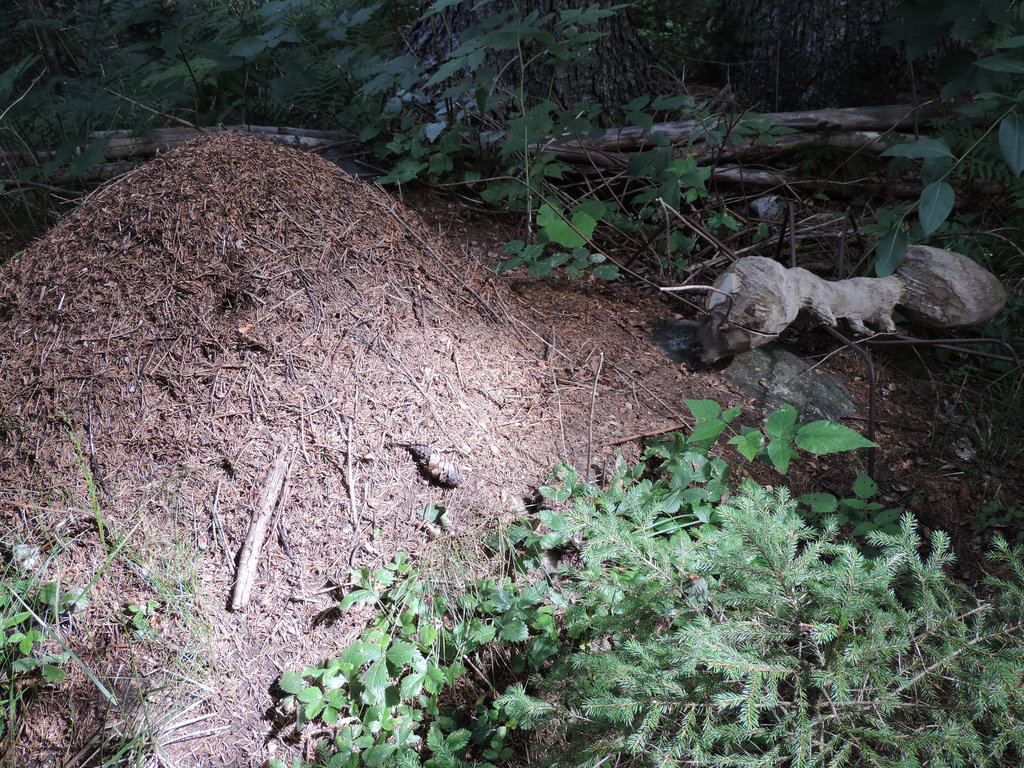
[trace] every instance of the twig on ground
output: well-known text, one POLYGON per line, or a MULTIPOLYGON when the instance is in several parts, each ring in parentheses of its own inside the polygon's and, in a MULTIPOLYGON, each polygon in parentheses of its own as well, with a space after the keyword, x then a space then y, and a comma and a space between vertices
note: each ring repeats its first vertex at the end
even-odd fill
POLYGON ((356 497, 353 452, 353 446, 354 426, 358 407, 359 391, 357 387, 354 397, 352 417, 348 419, 347 440, 347 473, 346 482, 348 487, 350 504, 350 515, 354 533, 358 531, 359 517, 356 501, 356 497))
POLYGON ((219 519, 218 512, 219 498, 221 489, 222 481, 218 480, 211 506, 211 517, 213 534, 217 541, 228 566, 232 565, 232 559, 229 546, 219 519))
POLYGON ((682 429, 688 426, 684 423, 677 423, 668 427, 655 430, 637 433, 608 442, 607 445, 612 446, 619 445, 651 437, 655 437, 682 429))
POLYGON ((588 445, 587 452, 586 473, 587 478, 589 479, 591 470, 592 453, 593 445, 593 424, 596 401, 596 397, 601 371, 603 367, 603 352, 599 354, 599 360, 597 369, 595 373, 595 379, 591 397, 589 418, 588 423, 588 445))
POLYGON ((417 291, 420 307, 420 316, 424 342, 426 351, 429 351, 430 347, 427 331, 425 303, 423 297, 421 288, 417 285, 417 291))
POLYGON ((291 452, 289 445, 280 445, 272 463, 258 501, 254 509, 248 531, 240 553, 231 608, 237 611, 248 603, 254 581, 260 551, 265 541, 270 521, 281 495, 291 462, 290 456, 291 452))

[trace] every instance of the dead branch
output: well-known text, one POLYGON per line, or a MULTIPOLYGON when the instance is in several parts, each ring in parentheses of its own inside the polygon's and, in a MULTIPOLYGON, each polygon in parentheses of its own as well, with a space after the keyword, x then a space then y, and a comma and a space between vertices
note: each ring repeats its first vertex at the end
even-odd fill
MULTIPOLYGON (((805 132, 836 132, 881 131, 913 129, 917 122, 941 115, 945 111, 939 104, 928 103, 915 107, 908 105, 897 105, 874 107, 825 109, 821 110, 762 114, 762 118, 774 125, 805 132)), ((597 139, 571 141, 561 146, 592 147, 607 151, 630 152, 642 149, 649 145, 648 135, 662 135, 672 143, 689 142, 695 130, 706 130, 707 125, 694 120, 655 124, 649 132, 638 126, 610 129, 597 139)))
MULTIPOLYGON (((259 136, 285 145, 308 150, 323 150, 330 147, 353 142, 351 137, 336 131, 315 130, 282 126, 222 125, 203 128, 191 128, 183 127, 158 129, 141 135, 129 130, 94 132, 87 135, 87 143, 106 140, 103 156, 106 162, 151 157, 178 147, 199 136, 222 132, 244 133, 259 136)), ((10 167, 29 167, 48 162, 56 158, 56 151, 45 151, 36 153, 24 151, 1 151, 0 164, 10 167)), ((86 147, 77 147, 75 153, 80 154, 86 147)))
POLYGON ((238 566, 231 608, 236 611, 248 603, 254 581, 260 551, 265 541, 271 518, 280 498, 291 462, 289 445, 280 445, 263 486, 258 502, 253 511, 251 522, 238 558, 238 566))

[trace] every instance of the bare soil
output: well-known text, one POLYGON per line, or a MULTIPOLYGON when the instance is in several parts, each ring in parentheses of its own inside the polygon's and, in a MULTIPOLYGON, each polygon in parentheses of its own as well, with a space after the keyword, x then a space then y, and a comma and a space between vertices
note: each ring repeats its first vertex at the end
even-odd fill
MULTIPOLYGON (((479 551, 482 536, 523 512, 523 501, 562 457, 600 478, 621 450, 629 461, 637 457, 645 434, 692 424, 683 400, 698 397, 748 406, 748 424, 761 418, 718 370, 676 365, 648 342, 650 328, 689 310, 648 285, 492 274, 506 221, 437 193, 421 193, 403 202, 318 158, 243 135, 219 134, 166 154, 95 194, 0 273, 0 517, 5 548, 25 543, 53 556, 36 576, 89 590, 89 606, 62 621, 62 635, 78 659, 64 683, 34 692, 20 732, 2 745, 4 765, 88 765, 147 718, 158 743, 153 764, 249 766, 305 748, 278 738, 272 691, 277 676, 334 655, 366 626, 366 612, 335 610, 355 568, 381 566, 402 549, 434 572, 439 589, 462 578, 451 550, 479 551), (230 609, 237 557, 276 452, 283 447, 289 462, 285 486, 258 568, 251 601, 235 612, 230 609), (430 482, 405 446, 425 442, 456 465, 466 481, 452 489, 430 482), (155 599, 150 640, 134 638, 126 610, 155 599), (453 524, 447 531, 425 522, 420 511, 431 504, 445 507, 453 524)), ((879 474, 887 498, 919 515, 926 526, 954 531, 966 580, 980 578, 982 541, 968 527, 983 500, 1021 498, 1020 467, 978 467, 954 454, 955 424, 966 410, 949 384, 922 387, 904 352, 878 360, 882 385, 879 474)), ((798 463, 785 481, 797 492, 847 492, 858 468, 850 456, 798 463)), ((821 363, 847 380, 866 413, 866 388, 860 359, 841 351, 821 363)), ((757 479, 777 484, 781 478, 755 466, 757 479)))

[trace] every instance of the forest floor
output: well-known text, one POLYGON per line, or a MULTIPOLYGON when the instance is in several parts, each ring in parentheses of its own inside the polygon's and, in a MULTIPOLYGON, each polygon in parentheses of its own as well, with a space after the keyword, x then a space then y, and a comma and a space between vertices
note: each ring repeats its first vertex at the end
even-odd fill
MULTIPOLYGON (((366 626, 367 612, 336 610, 354 568, 377 568, 408 551, 441 589, 460 584, 466 567, 488 568, 482 538, 517 516, 560 458, 587 469, 598 482, 609 475, 620 450, 628 463, 639 458, 644 435, 694 424, 683 400, 694 398, 744 406, 743 423, 757 426, 765 416, 714 367, 675 364, 649 341, 660 323, 697 316, 690 306, 646 283, 492 273, 501 244, 515 236, 516 220, 431 190, 395 197, 342 173, 322 159, 244 136, 218 134, 169 153, 97 193, 0 272, 0 437, 0 506, 5 551, 26 545, 42 555, 30 578, 87 591, 86 607, 54 622, 76 660, 64 682, 27 691, 18 729, 0 741, 3 765, 88 765, 144 736, 154 765, 251 766, 298 754, 304 745, 285 740, 273 697, 277 677, 336 654, 366 626), (237 558, 276 455, 287 461, 287 477, 249 601, 232 610, 237 558), (430 481, 406 446, 421 441, 456 465, 466 481, 451 489, 430 481), (438 528, 421 515, 429 506, 445 508, 451 526, 438 528)), ((985 576, 985 536, 976 524, 983 504, 1024 498, 1021 463, 987 464, 975 445, 986 428, 979 393, 932 357, 900 350, 876 353, 879 383, 877 478, 883 503, 915 513, 923 530, 949 530, 959 558, 955 575, 970 585, 985 576)), ((765 465, 735 465, 763 483, 845 496, 862 467, 854 456, 826 456, 796 462, 784 479, 765 465)), ((848 425, 863 431, 868 401, 862 359, 811 330, 791 339, 801 353, 844 380, 861 409, 848 425)))

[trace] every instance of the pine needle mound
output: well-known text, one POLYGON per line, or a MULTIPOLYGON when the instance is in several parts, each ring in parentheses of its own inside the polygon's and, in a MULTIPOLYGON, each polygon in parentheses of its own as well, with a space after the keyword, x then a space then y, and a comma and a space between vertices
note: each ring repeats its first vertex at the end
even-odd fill
POLYGON ((52 490, 78 478, 67 490, 72 498, 84 498, 86 487, 73 444, 77 441, 111 513, 136 509, 170 473, 178 478, 177 493, 206 508, 218 483, 227 533, 236 534, 278 442, 292 444, 298 452, 289 502, 298 545, 307 534, 325 533, 328 560, 350 550, 338 533, 365 509, 352 510, 344 479, 351 422, 357 486, 380 502, 377 518, 387 519, 389 505, 406 505, 419 477, 400 442, 418 438, 472 466, 467 485, 452 502, 497 506, 505 461, 494 460, 513 446, 480 425, 524 385, 515 365, 517 340, 497 331, 479 294, 445 263, 459 258, 431 238, 417 218, 379 190, 348 176, 324 160, 250 137, 226 133, 197 141, 161 157, 95 196, 6 269, 1 311, 7 327, 0 337, 7 438, 2 449, 19 487, 52 490))
POLYGON ((71 663, 67 682, 36 696, 19 738, 21 760, 37 754, 53 761, 161 722, 147 738, 176 750, 180 764, 258 764, 269 756, 271 685, 280 673, 335 654, 365 626, 366 615, 335 610, 351 567, 380 567, 402 549, 416 556, 433 548, 439 584, 460 578, 458 560, 435 555, 454 538, 470 549, 544 479, 557 458, 614 462, 613 439, 682 418, 664 399, 680 379, 679 369, 642 340, 664 308, 657 299, 620 289, 613 300, 599 285, 487 279, 492 257, 447 245, 398 201, 318 157, 245 135, 223 133, 199 139, 162 156, 97 193, 0 272, 0 550, 24 543, 62 558, 42 578, 89 591, 89 605, 64 622, 63 635, 84 666, 71 663), (282 498, 260 557, 251 601, 237 613, 229 610, 237 555, 274 458, 283 445, 291 457, 282 498), (462 481, 454 488, 434 482, 408 447, 422 444, 462 481), (157 602, 144 621, 156 636, 144 643, 132 640, 129 606, 157 602), (444 506, 452 525, 442 533, 422 520, 421 509, 444 506))
MULTIPOLYGON (((201 549, 194 565, 214 623, 237 621, 225 612, 238 551, 277 445, 289 445, 294 452, 280 517, 283 545, 275 540, 263 554, 247 628, 228 630, 278 652, 288 636, 310 631, 302 599, 330 606, 324 584, 347 583, 347 568, 427 541, 418 510, 433 502, 450 508, 455 528, 477 525, 480 513, 500 509, 548 468, 524 465, 515 447, 526 439, 550 445, 552 425, 523 417, 537 386, 522 373, 523 342, 498 328, 464 257, 436 241, 418 218, 375 187, 354 179, 322 159, 251 137, 221 133, 160 157, 97 194, 3 270, 0 294, 0 387, 3 479, 5 519, 32 521, 18 536, 39 543, 76 535, 97 536, 92 492, 107 528, 124 535, 143 519, 127 547, 143 569, 158 570, 147 558, 161 540, 191 541, 201 549), (402 442, 427 442, 461 469, 467 480, 455 490, 428 485, 402 442), (66 510, 43 520, 37 509, 66 510)), ((124 573, 123 594, 93 594, 93 611, 117 611, 116 603, 147 592, 145 570, 124 573)), ((84 587, 97 568, 87 557, 68 580, 84 587)), ((264 665, 259 652, 244 654, 254 669, 264 665)))

